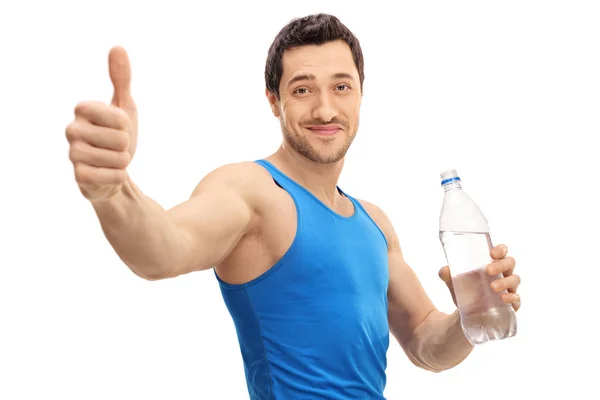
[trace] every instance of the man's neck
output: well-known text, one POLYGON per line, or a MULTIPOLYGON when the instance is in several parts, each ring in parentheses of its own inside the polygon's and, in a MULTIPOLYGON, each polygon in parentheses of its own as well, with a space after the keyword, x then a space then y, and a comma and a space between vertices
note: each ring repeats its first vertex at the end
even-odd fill
POLYGON ((344 158, 336 163, 326 164, 319 164, 309 160, 286 146, 282 146, 274 154, 266 158, 280 169, 288 176, 311 192, 318 198, 330 207, 335 208, 342 197, 337 190, 338 181, 343 168, 344 158))

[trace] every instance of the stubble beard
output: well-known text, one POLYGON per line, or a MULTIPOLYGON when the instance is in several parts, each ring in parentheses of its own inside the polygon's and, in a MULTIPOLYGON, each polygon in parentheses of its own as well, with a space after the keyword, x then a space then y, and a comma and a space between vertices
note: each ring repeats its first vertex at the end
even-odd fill
POLYGON ((344 158, 356 135, 358 128, 358 123, 353 133, 351 131, 350 134, 343 146, 336 151, 325 154, 319 153, 311 144, 306 136, 297 136, 289 132, 286 128, 284 122, 280 118, 281 127, 285 140, 295 151, 312 162, 319 164, 329 164, 338 162, 344 158))

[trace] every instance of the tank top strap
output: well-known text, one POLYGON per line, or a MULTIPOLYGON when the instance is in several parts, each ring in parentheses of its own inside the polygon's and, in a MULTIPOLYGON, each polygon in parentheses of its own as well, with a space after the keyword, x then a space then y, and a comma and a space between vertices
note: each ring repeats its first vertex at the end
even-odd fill
POLYGON ((273 164, 266 160, 261 159, 259 160, 255 160, 256 163, 264 167, 270 174, 276 183, 278 185, 289 193, 294 199, 298 194, 302 194, 305 190, 301 186, 286 175, 273 165, 273 164))
POLYGON ((340 215, 328 207, 319 200, 306 189, 286 175, 267 160, 261 159, 254 161, 264 167, 270 174, 276 183, 290 195, 294 201, 298 212, 299 221, 304 218, 300 218, 300 209, 308 208, 312 211, 320 212, 323 210, 350 223, 354 221, 355 223, 371 225, 380 233, 387 247, 387 240, 384 234, 360 202, 355 198, 344 191, 338 186, 336 186, 339 193, 349 199, 354 207, 354 213, 348 217, 340 215))

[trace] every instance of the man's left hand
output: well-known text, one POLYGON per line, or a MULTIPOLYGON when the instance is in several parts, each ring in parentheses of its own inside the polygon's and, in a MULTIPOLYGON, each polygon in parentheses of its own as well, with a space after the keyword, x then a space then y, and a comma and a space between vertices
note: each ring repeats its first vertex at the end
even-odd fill
MULTIPOLYGON (((514 273, 516 263, 514 258, 507 256, 508 250, 507 246, 502 244, 493 247, 490 253, 493 260, 490 264, 486 266, 486 272, 491 276, 495 276, 499 275, 499 278, 494 280, 491 284, 492 291, 497 292, 508 291, 500 295, 504 302, 512 305, 515 311, 519 310, 521 306, 521 297, 516 293, 521 281, 520 277, 514 273)), ((439 276, 446 284, 450 290, 455 304, 456 300, 449 267, 446 266, 439 270, 439 276)))

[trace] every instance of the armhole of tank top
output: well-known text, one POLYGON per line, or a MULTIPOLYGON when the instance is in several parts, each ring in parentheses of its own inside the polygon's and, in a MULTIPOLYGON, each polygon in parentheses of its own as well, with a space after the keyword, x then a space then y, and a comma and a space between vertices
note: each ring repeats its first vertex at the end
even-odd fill
POLYGON ((288 186, 280 182, 286 180, 282 178, 277 180, 277 171, 273 171, 268 164, 259 161, 254 161, 267 170, 276 185, 287 193, 293 201, 296 213, 296 231, 293 239, 288 249, 284 253, 281 258, 266 271, 257 277, 245 283, 237 284, 228 283, 220 278, 216 272, 216 269, 213 268, 215 276, 221 287, 225 289, 236 290, 248 288, 259 283, 263 280, 266 279, 286 264, 287 260, 292 256, 297 246, 297 243, 301 234, 302 226, 299 203, 292 190, 290 190, 288 186))
POLYGON ((298 200, 294 191, 295 187, 289 180, 286 176, 282 174, 269 163, 265 161, 261 160, 256 160, 255 162, 263 167, 270 175, 273 181, 278 187, 286 192, 292 199, 295 205, 298 222, 299 224, 300 214, 299 205, 298 200))
POLYGON ((360 202, 356 199, 344 192, 340 189, 338 188, 342 194, 349 198, 353 203, 354 205, 360 209, 367 218, 375 227, 378 230, 382 237, 386 247, 386 250, 389 249, 389 244, 387 239, 381 228, 379 226, 373 219, 360 202))
POLYGON ((263 167, 270 175, 274 183, 280 188, 288 193, 293 200, 296 205, 297 203, 295 196, 286 184, 282 183, 282 181, 285 181, 286 176, 280 176, 280 173, 269 163, 263 160, 256 160, 255 163, 263 167))

